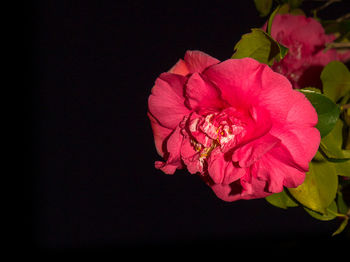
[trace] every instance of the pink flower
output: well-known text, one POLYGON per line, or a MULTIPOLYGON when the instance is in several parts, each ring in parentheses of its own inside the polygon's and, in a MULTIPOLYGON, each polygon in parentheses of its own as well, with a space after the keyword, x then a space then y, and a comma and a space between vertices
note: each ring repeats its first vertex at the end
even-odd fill
POLYGON ((187 51, 184 60, 180 60, 169 72, 161 74, 157 79, 148 101, 149 109, 148 115, 151 121, 156 149, 165 162, 156 161, 154 166, 167 174, 173 174, 176 169, 187 168, 190 173, 199 174, 212 189, 218 197, 226 201, 232 201, 243 199, 261 198, 283 190, 283 186, 296 187, 302 183, 309 164, 318 149, 320 138, 318 130, 314 127, 318 121, 315 110, 303 94, 292 89, 290 82, 283 76, 273 71, 266 65, 262 64, 251 58, 231 59, 221 62, 200 51, 187 51))
MULTIPOLYGON (((319 22, 312 18, 308 18, 299 14, 298 16, 287 14, 282 15, 275 15, 271 29, 271 37, 290 49, 284 59, 278 63, 276 63, 272 66, 273 70, 286 76, 291 82, 294 88, 301 88, 311 86, 321 88, 320 74, 324 66, 330 62, 335 60, 344 61, 350 59, 350 51, 343 53, 337 52, 334 48, 324 52, 326 44, 331 42, 335 39, 335 35, 327 35, 319 22)), ((263 28, 266 29, 266 24, 263 28)))

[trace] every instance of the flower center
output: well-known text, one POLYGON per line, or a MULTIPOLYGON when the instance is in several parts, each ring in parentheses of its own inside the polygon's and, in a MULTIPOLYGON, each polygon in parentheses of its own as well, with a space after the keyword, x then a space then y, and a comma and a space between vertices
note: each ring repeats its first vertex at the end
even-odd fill
POLYGON ((200 153, 200 160, 205 160, 215 148, 219 147, 222 152, 226 152, 237 144, 238 140, 246 133, 245 124, 241 120, 241 114, 233 108, 229 108, 219 112, 209 114, 204 117, 203 116, 190 118, 189 130, 193 137, 191 140, 191 144, 196 151, 200 153))

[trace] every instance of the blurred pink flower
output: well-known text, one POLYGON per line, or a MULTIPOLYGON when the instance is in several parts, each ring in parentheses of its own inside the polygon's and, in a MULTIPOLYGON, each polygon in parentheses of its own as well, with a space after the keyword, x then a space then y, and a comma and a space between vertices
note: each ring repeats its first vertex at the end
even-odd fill
MULTIPOLYGON (((326 44, 331 42, 335 39, 335 35, 327 35, 319 22, 312 18, 308 18, 302 15, 296 15, 284 14, 282 15, 275 15, 271 29, 271 36, 280 43, 289 48, 289 51, 282 61, 276 63, 272 66, 273 70, 286 76, 291 82, 294 88, 300 88, 312 86, 320 88, 322 87, 320 77, 321 72, 324 66, 330 62, 335 60, 342 61, 350 60, 350 51, 344 52, 339 52, 334 49, 325 50, 326 44)), ((266 30, 266 23, 263 28, 266 30)))
POLYGON ((180 60, 169 72, 161 74, 157 79, 148 101, 149 109, 148 115, 150 119, 154 135, 155 145, 158 153, 165 161, 156 161, 155 167, 168 174, 173 174, 176 169, 187 168, 191 174, 198 173, 213 190, 218 197, 226 201, 232 201, 243 199, 261 198, 283 190, 283 186, 296 187, 303 182, 310 162, 319 147, 320 135, 315 126, 317 122, 317 115, 315 110, 303 94, 294 90, 287 78, 273 71, 269 67, 250 58, 238 59, 231 59, 221 62, 199 51, 187 51, 184 60, 180 60))

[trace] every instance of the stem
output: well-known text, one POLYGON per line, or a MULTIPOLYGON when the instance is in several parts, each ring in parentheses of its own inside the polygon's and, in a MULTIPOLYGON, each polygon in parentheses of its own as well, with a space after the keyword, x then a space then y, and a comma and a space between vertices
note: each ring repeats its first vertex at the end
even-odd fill
POLYGON ((347 214, 342 214, 335 212, 328 208, 327 207, 327 212, 329 212, 329 213, 338 217, 348 218, 349 216, 348 217, 349 210, 347 214))
POLYGON ((341 0, 328 0, 326 3, 319 7, 313 10, 314 14, 315 14, 319 11, 323 10, 324 9, 333 3, 337 2, 341 2, 341 0))
POLYGON ((341 111, 345 110, 350 108, 350 104, 346 104, 341 106, 341 111))
POLYGON ((350 42, 335 42, 328 44, 326 48, 327 50, 332 48, 341 49, 346 48, 344 49, 350 48, 350 42))
POLYGON ((336 19, 336 22, 339 22, 337 23, 341 22, 346 19, 350 18, 350 13, 348 13, 336 19))

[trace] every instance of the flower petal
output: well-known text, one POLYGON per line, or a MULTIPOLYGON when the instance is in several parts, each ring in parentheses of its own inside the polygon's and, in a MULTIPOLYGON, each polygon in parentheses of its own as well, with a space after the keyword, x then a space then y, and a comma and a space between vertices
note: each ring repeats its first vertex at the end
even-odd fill
POLYGON ((262 137, 251 142, 243 146, 236 150, 235 151, 232 157, 232 161, 239 162, 240 167, 248 167, 261 158, 270 150, 279 143, 280 143, 280 139, 279 139, 272 135, 268 133, 262 137))
POLYGON ((168 140, 166 142, 166 147, 167 151, 165 154, 166 162, 164 163, 165 162, 156 161, 155 166, 157 169, 161 169, 164 173, 168 174, 172 174, 174 173, 176 169, 181 169, 182 167, 181 159, 180 155, 182 142, 183 140, 183 136, 180 131, 181 131, 180 127, 178 126, 170 136, 168 140))
POLYGON ((199 72, 200 73, 202 72, 208 67, 215 64, 218 64, 220 61, 215 58, 212 57, 203 52, 199 51, 187 51, 184 58, 185 61, 188 69, 191 73, 199 72))
POLYGON ((189 74, 190 72, 185 61, 181 59, 179 59, 179 61, 167 72, 180 75, 185 76, 189 74))
POLYGON ((220 151, 219 149, 216 149, 211 152, 209 163, 208 166, 208 172, 213 181, 217 184, 221 184, 225 176, 226 169, 229 164, 232 161, 227 161, 225 160, 223 155, 220 151))
POLYGON ((230 202, 235 201, 240 199, 240 195, 242 191, 242 187, 238 181, 230 184, 215 184, 211 185, 211 187, 213 191, 216 195, 219 198, 225 201, 230 202))
POLYGON ((214 183, 219 184, 229 184, 241 178, 246 172, 244 168, 240 168, 239 166, 235 166, 231 159, 226 157, 224 153, 223 154, 219 148, 218 148, 214 150, 213 150, 208 161, 208 172, 214 183))
POLYGON ((230 59, 216 65, 214 65, 207 69, 204 74, 220 89, 222 99, 226 100, 230 104, 238 108, 247 107, 255 102, 257 95, 261 89, 261 74, 265 67, 268 67, 251 58, 244 58, 242 59, 230 59))
POLYGON ((190 142, 189 138, 188 137, 183 140, 183 141, 180 154, 181 154, 181 158, 185 164, 188 170, 191 174, 194 174, 198 172, 202 173, 203 169, 203 165, 202 164, 199 160, 199 153, 196 151, 194 149, 190 142))
POLYGON ((166 139, 171 133, 173 130, 168 128, 162 127, 164 126, 159 125, 155 118, 148 112, 147 114, 150 120, 153 133, 154 137, 154 141, 155 143, 156 149, 159 155, 163 157, 164 155, 164 143, 166 139))
POLYGON ((173 129, 180 123, 184 116, 189 114, 190 110, 186 107, 184 103, 183 90, 186 78, 182 76, 169 73, 163 73, 156 81, 155 85, 152 89, 152 93, 149 98, 148 103, 150 112, 155 119, 163 126, 167 128, 173 129))
MULTIPOLYGON (((229 184, 216 184, 210 185, 215 194, 221 199, 229 202, 236 201, 242 199, 249 199, 262 198, 272 194, 263 190, 266 186, 266 181, 260 180, 253 177, 250 182, 245 181, 241 179, 229 184)), ((250 171, 245 171, 248 172, 250 171)))
POLYGON ((270 68, 266 67, 265 70, 265 74, 263 74, 261 81, 262 81, 263 89, 259 97, 259 105, 266 109, 270 114, 270 116, 275 123, 284 123, 290 109, 296 102, 301 97, 292 88, 291 84, 286 77, 280 74, 273 72, 270 68))
POLYGON ((280 129, 274 128, 270 130, 271 134, 279 138, 282 144, 290 154, 291 157, 298 167, 302 170, 307 171, 309 163, 312 159, 316 153, 319 145, 320 139, 320 135, 317 129, 312 127, 300 129, 293 129, 285 130, 289 128, 287 126, 286 129, 280 129))
POLYGON ((267 191, 271 193, 277 193, 282 191, 284 186, 289 188, 298 186, 303 183, 305 176, 305 170, 301 170, 292 165, 291 158, 287 159, 288 153, 285 148, 281 147, 276 147, 268 153, 262 157, 261 161, 255 163, 252 167, 252 172, 256 173, 257 178, 267 181, 268 186, 267 191))
POLYGON ((186 99, 188 104, 191 108, 195 110, 199 110, 202 108, 206 110, 214 110, 214 109, 218 110, 223 107, 224 103, 220 99, 220 91, 209 82, 204 80, 199 73, 194 73, 189 79, 186 86, 186 99))
POLYGON ((287 120, 287 125, 302 129, 302 127, 315 127, 318 121, 318 117, 317 113, 315 109, 310 102, 305 96, 305 95, 300 92, 296 91, 293 91, 294 102, 291 106, 288 112, 286 120, 287 120))
POLYGON ((326 35, 324 30, 322 26, 319 22, 312 18, 308 18, 302 15, 298 15, 282 14, 284 15, 277 14, 274 18, 273 24, 271 30, 271 36, 275 39, 288 47, 288 43, 283 41, 285 40, 292 39, 297 42, 307 42, 307 46, 312 46, 314 47, 323 45, 327 42, 333 41, 330 37, 326 35))

